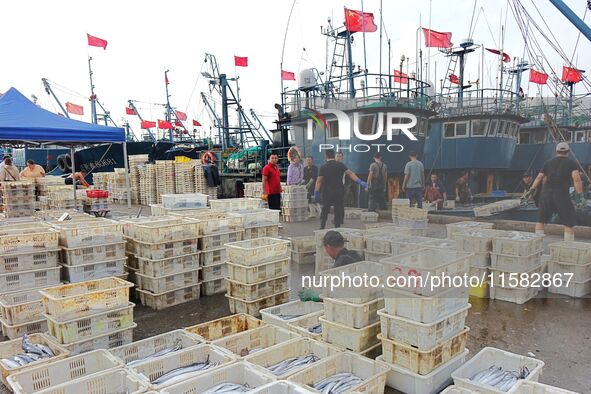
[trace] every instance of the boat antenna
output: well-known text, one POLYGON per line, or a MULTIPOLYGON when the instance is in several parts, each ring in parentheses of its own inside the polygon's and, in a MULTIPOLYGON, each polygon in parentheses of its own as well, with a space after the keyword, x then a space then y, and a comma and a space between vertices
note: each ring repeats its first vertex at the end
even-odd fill
MULTIPOLYGON (((283 63, 285 50, 287 35, 289 28, 290 23, 294 8, 297 1, 298 0, 293 0, 288 18, 284 34, 284 38, 283 40, 281 58, 280 64, 281 74, 283 70, 283 63)), ((281 88, 282 96, 283 98, 284 86, 284 82, 282 76, 281 79, 281 88)), ((284 101, 281 105, 285 105, 284 101)))
POLYGON ((94 90, 93 77, 92 79, 93 73, 91 66, 92 57, 88 56, 89 75, 90 83, 91 97, 90 95, 91 109, 91 120, 93 124, 97 124, 98 122, 97 112, 96 107, 96 96, 94 90))
POLYGON ((363 41, 364 59, 365 81, 365 94, 367 97, 368 93, 368 86, 367 65, 366 43, 365 21, 364 10, 364 4, 363 0, 361 0, 362 23, 362 33, 363 41))
MULTIPOLYGON (((166 100, 166 107, 165 118, 167 122, 171 122, 171 115, 170 96, 168 87, 169 83, 168 74, 169 70, 167 69, 164 74, 165 74, 165 78, 166 100)), ((174 142, 173 132, 172 128, 170 129, 169 130, 169 138, 170 142, 174 142)))

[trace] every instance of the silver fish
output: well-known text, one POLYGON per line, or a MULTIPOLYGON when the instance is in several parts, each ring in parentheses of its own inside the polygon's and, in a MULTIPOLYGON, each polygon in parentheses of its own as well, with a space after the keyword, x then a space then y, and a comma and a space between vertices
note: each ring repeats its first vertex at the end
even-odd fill
POLYGON ((322 333, 322 326, 323 325, 319 324, 308 328, 308 331, 312 333, 316 333, 318 334, 322 333))
POLYGON ((292 320, 299 317, 303 316, 303 314, 278 314, 277 317, 283 320, 292 320))
POLYGON ((175 345, 165 348, 155 353, 139 359, 131 361, 127 363, 127 366, 132 366, 141 362, 143 362, 149 359, 152 359, 164 356, 165 355, 182 349, 182 342, 180 339, 176 341, 175 345))
POLYGON ((240 385, 242 384, 231 383, 222 383, 210 388, 201 394, 224 394, 243 393, 248 392, 252 390, 248 384, 240 385))
POLYGON ((195 372, 199 371, 203 371, 209 369, 218 365, 218 363, 211 363, 208 361, 200 363, 196 363, 185 367, 181 367, 170 371, 151 382, 156 385, 159 385, 166 382, 169 383, 176 381, 185 379, 184 375, 195 372))
POLYGON ((21 366, 19 363, 11 359, 5 358, 4 358, 0 360, 0 362, 1 362, 5 365, 10 368, 17 368, 21 366))
POLYGON ((312 386, 316 389, 322 391, 323 394, 337 394, 345 392, 359 385, 363 380, 355 375, 351 373, 346 372, 344 373, 339 373, 324 379, 312 386))
POLYGON ((46 356, 47 357, 54 357, 55 355, 53 351, 47 346, 42 344, 34 344, 34 346, 35 346, 41 350, 46 356))
POLYGON ((282 375, 292 370, 315 362, 319 360, 319 358, 313 354, 309 354, 302 356, 289 358, 273 365, 267 367, 268 371, 269 370, 277 376, 282 375))

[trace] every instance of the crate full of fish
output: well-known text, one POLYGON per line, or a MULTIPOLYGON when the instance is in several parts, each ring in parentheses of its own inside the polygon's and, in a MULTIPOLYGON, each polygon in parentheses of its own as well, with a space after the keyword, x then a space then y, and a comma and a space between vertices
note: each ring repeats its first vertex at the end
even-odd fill
POLYGON ((500 254, 518 256, 529 256, 543 250, 543 243, 544 235, 529 232, 511 231, 507 231, 494 237, 492 243, 492 252, 500 254))
POLYGON ((58 286, 40 290, 42 295, 46 313, 55 318, 68 319, 87 316, 90 313, 128 306, 129 294, 129 289, 133 284, 122 279, 111 277, 96 280, 58 286))
POLYGON ((157 277, 136 273, 136 281, 137 287, 145 291, 151 292, 155 294, 170 291, 199 283, 199 276, 200 268, 187 271, 163 276, 157 276, 157 277))
POLYGON ((446 224, 446 231, 448 239, 453 239, 455 234, 470 230, 488 229, 492 229, 494 227, 494 223, 490 222, 466 221, 461 221, 459 222, 446 224))
POLYGON ((109 261, 94 262, 72 266, 68 265, 64 265, 62 270, 64 281, 71 283, 86 281, 116 276, 121 276, 125 274, 125 268, 126 258, 124 257, 115 260, 109 261))
POLYGON ((149 386, 145 381, 128 370, 121 368, 101 372, 79 379, 70 380, 70 382, 61 384, 42 391, 42 393, 63 394, 98 393, 121 393, 138 394, 146 392, 149 386))
POLYGON ((139 257, 154 260, 160 260, 183 255, 198 253, 198 239, 194 238, 156 243, 147 243, 133 239, 127 237, 127 251, 134 254, 139 257))
POLYGON ((300 337, 296 333, 281 328, 270 325, 264 325, 257 328, 247 330, 218 339, 211 342, 212 344, 228 350, 234 357, 242 358, 260 351, 277 345, 300 337))
POLYGON ((191 194, 161 194, 162 201, 162 205, 166 208, 170 209, 187 208, 193 209, 194 208, 207 208, 208 197, 206 194, 196 193, 191 194))
POLYGON ((163 388, 174 384, 179 383, 203 373, 225 365, 234 362, 236 359, 225 352, 215 347, 208 344, 204 344, 174 352, 155 359, 150 359, 133 365, 130 369, 137 374, 149 384, 151 388, 159 390, 163 388))
POLYGON ((324 307, 325 317, 327 320, 342 324, 352 328, 362 328, 379 321, 378 311, 384 307, 384 300, 383 298, 372 300, 362 304, 352 303, 338 299, 328 298, 324 298, 324 307))
POLYGON ((6 294, 0 296, 0 317, 7 325, 15 325, 38 320, 41 315, 44 311, 42 297, 38 290, 41 289, 31 289, 18 292, 6 294))
POLYGON ((59 238, 61 246, 70 247, 78 247, 110 243, 123 242, 123 224, 118 222, 107 219, 97 219, 97 220, 68 223, 62 222, 58 224, 57 223, 51 224, 55 229, 59 231, 59 238))
POLYGON ((289 254, 289 241, 280 239, 267 238, 261 238, 227 244, 228 252, 228 258, 230 262, 250 266, 257 265, 266 262, 288 258, 289 254))
POLYGON ((451 239, 456 241, 458 250, 478 253, 489 252, 492 250, 493 238, 504 234, 504 231, 478 228, 477 229, 473 229, 455 232, 451 239))
POLYGON ((62 248, 62 263, 69 265, 75 265, 84 264, 93 261, 100 261, 113 260, 125 258, 125 242, 119 242, 117 243, 113 243, 100 245, 86 246, 75 248, 62 248))
POLYGON ((60 283, 60 266, 57 267, 25 271, 10 273, 0 274, 0 293, 15 292, 30 289, 56 285, 60 283))
POLYGON ((496 394, 506 392, 512 389, 521 379, 529 381, 537 382, 544 366, 544 362, 540 360, 491 347, 486 347, 451 374, 455 385, 485 394, 496 394))
POLYGON ((227 294, 225 295, 228 300, 230 312, 233 313, 246 313, 255 316, 260 316, 260 310, 276 305, 286 303, 289 299, 290 291, 284 291, 286 292, 277 293, 270 296, 251 301, 246 301, 239 298, 233 297, 227 294))
POLYGON ((119 347, 109 349, 109 352, 114 356, 123 361, 123 363, 129 367, 150 360, 154 360, 165 355, 202 344, 202 340, 184 330, 178 329, 130 343, 119 347))
POLYGON ((384 392, 388 368, 375 361, 359 355, 348 352, 343 352, 321 360, 314 365, 299 372, 291 376, 288 380, 302 385, 308 388, 312 388, 314 392, 338 392, 342 393, 349 392, 363 392, 375 394, 380 394, 384 392))
POLYGON ((380 331, 380 322, 376 322, 365 327, 361 328, 353 328, 331 321, 319 316, 319 320, 322 326, 322 335, 323 341, 330 343, 339 347, 351 350, 357 352, 361 352, 373 346, 378 343, 377 335, 380 331))
POLYGON ((161 259, 151 259, 139 256, 135 256, 137 260, 137 268, 141 274, 154 277, 159 277, 197 269, 199 268, 200 252, 192 253, 169 257, 161 259))
POLYGON ((159 293, 153 293, 136 287, 136 293, 139 297, 141 304, 149 307, 155 310, 160 310, 177 305, 196 300, 200 298, 200 289, 201 283, 197 282, 183 287, 159 293))
POLYGON ((75 356, 26 369, 17 373, 10 375, 7 380, 10 387, 15 394, 25 394, 49 389, 69 382, 74 379, 81 379, 95 374, 120 368, 124 366, 122 362, 105 350, 99 349, 75 356))
POLYGON ((227 262, 227 270, 229 278, 235 281, 248 284, 253 284, 273 278, 281 277, 289 274, 289 260, 286 258, 253 266, 243 265, 239 263, 227 262))
POLYGON ((307 301, 307 302, 296 300, 267 308, 260 311, 264 322, 286 329, 288 328, 288 324, 312 314, 316 315, 320 315, 324 314, 324 305, 320 302, 307 301))
POLYGON ((341 351, 328 344, 307 338, 302 338, 296 340, 287 342, 274 347, 256 353, 245 358, 245 361, 263 368, 272 374, 278 379, 285 379, 325 358, 333 355, 341 351))
POLYGON ((201 267, 202 279, 204 282, 218 279, 222 279, 228 277, 228 263, 223 263, 212 265, 201 267))
POLYGON ((69 351, 71 355, 76 355, 99 349, 108 349, 125 345, 131 343, 133 340, 133 330, 138 326, 134 322, 133 325, 127 328, 120 329, 106 334, 96 336, 72 343, 61 345, 69 351))
MULTIPOLYGON (((344 280, 341 286, 331 288, 329 279, 328 285, 319 289, 324 298, 333 298, 354 303, 365 303, 382 297, 382 291, 381 287, 371 286, 356 286, 353 279, 350 281, 344 280)), ((384 265, 376 262, 368 261, 362 261, 323 271, 317 275, 329 278, 333 276, 342 277, 362 277, 365 275, 370 276, 383 277, 385 272, 384 265)))
POLYGON ((133 325, 133 310, 135 305, 130 302, 127 306, 103 312, 99 312, 85 317, 80 317, 69 320, 56 319, 46 314, 48 325, 48 333, 60 343, 67 344, 106 334, 111 332, 130 327, 133 325))
POLYGON ((59 245, 59 232, 51 228, 39 223, 26 223, 22 224, 12 224, 9 226, 1 226, 0 231, 0 254, 14 254, 58 249, 59 245))
POLYGON ((217 294, 221 294, 226 293, 227 288, 226 279, 224 278, 218 278, 220 279, 215 279, 207 281, 202 281, 201 286, 201 296, 209 296, 217 294))
POLYGON ((549 245, 550 255, 552 260, 568 263, 585 265, 586 264, 591 263, 591 243, 570 241, 561 241, 549 245))
POLYGON ((275 381, 274 377, 268 374, 263 373, 258 369, 247 363, 243 362, 238 362, 209 371, 188 379, 184 381, 165 388, 160 391, 161 394, 179 394, 202 393, 204 394, 252 392, 257 388, 275 381))
POLYGON ((219 234, 204 235, 199 238, 199 250, 205 250, 214 249, 222 247, 230 243, 235 243, 242 240, 243 235, 243 231, 236 231, 232 232, 228 232, 219 234))
POLYGON ((7 377, 12 374, 34 366, 36 366, 68 357, 69 353, 65 348, 53 342, 45 334, 35 333, 37 334, 25 335, 21 338, 0 342, 0 369, 2 382, 7 385, 7 377))
POLYGON ((468 336, 469 329, 467 326, 464 330, 452 337, 430 349, 420 350, 414 347, 385 338, 381 334, 377 336, 382 342, 382 360, 388 363, 397 365, 419 375, 427 375, 456 356, 464 351, 468 336))
POLYGON ((58 265, 59 257, 59 249, 55 249, 53 250, 39 251, 31 253, 5 254, 0 255, 0 274, 5 273, 33 270, 55 267, 58 265))
POLYGON ((320 314, 310 314, 295 320, 287 325, 288 330, 302 337, 310 338, 316 340, 322 340, 322 325, 319 319, 322 315, 320 314))
POLYGON ((185 328, 186 331, 196 336, 204 341, 210 342, 231 335, 254 329, 266 325, 266 323, 261 320, 249 315, 242 313, 229 316, 199 324, 185 328))

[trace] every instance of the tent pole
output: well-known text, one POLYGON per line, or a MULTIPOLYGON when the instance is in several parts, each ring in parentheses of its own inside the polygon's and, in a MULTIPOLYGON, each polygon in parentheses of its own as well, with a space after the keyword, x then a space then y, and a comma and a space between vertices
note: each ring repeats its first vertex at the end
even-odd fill
POLYGON ((127 202, 128 208, 131 208, 131 195, 130 184, 129 171, 129 167, 127 151, 127 143, 123 141, 124 168, 125 166, 125 178, 127 194, 127 202))
POLYGON ((75 150, 73 145, 71 145, 70 148, 71 163, 72 169, 71 168, 72 174, 73 191, 74 195, 74 210, 78 211, 77 206, 76 186, 75 167, 75 150))

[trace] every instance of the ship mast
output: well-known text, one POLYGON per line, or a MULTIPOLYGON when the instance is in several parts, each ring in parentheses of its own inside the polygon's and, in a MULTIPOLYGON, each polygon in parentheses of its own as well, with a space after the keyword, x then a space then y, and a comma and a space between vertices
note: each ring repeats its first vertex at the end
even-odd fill
POLYGON ((91 97, 90 95, 91 109, 91 120, 93 124, 97 124, 98 123, 98 119, 96 107, 96 96, 94 90, 93 77, 92 79, 93 73, 91 65, 92 58, 90 55, 88 58, 89 75, 90 83, 91 97))

